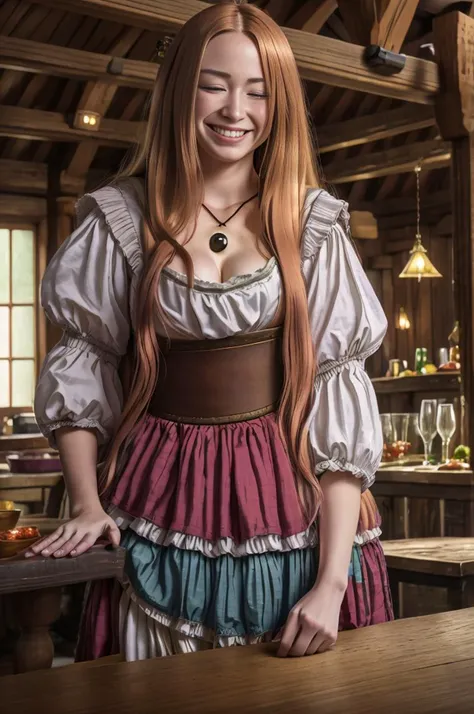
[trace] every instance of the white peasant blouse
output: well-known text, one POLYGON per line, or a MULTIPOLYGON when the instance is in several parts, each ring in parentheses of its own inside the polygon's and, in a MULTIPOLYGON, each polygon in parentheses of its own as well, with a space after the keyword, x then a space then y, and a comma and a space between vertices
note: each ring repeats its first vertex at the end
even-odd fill
MULTIPOLYGON (((41 431, 55 447, 54 430, 64 426, 96 428, 100 445, 106 443, 113 433, 122 409, 122 389, 117 370, 132 333, 136 292, 143 266, 140 198, 143 188, 139 179, 127 179, 84 196, 78 203, 79 226, 50 261, 41 284, 41 303, 49 319, 64 330, 61 341, 46 356, 36 389, 35 414, 41 431)), ((309 190, 305 204, 301 264, 307 290, 310 324, 318 363, 313 402, 308 424, 311 452, 316 473, 345 470, 362 479, 362 490, 370 487, 381 458, 382 440, 376 397, 364 367, 365 359, 379 348, 386 332, 386 318, 349 239, 349 217, 346 204, 323 190, 309 190)), ((165 267, 160 283, 160 300, 174 330, 186 339, 217 339, 267 328, 275 316, 281 290, 281 277, 276 259, 271 257, 265 267, 249 275, 235 277, 221 284, 196 279, 193 289, 187 287, 187 276, 165 267)))

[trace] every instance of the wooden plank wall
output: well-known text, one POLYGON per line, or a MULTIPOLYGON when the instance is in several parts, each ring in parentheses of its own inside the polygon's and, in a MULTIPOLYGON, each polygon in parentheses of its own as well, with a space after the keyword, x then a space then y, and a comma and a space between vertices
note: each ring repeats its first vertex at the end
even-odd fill
POLYGON ((433 263, 444 276, 439 279, 426 279, 419 282, 412 279, 402 279, 398 277, 409 258, 409 251, 414 239, 414 228, 410 226, 401 230, 386 231, 381 237, 382 243, 379 249, 392 258, 392 267, 381 269, 371 269, 372 258, 365 254, 367 241, 358 241, 369 278, 384 308, 388 321, 388 331, 381 350, 368 360, 367 367, 371 377, 384 376, 388 366, 388 360, 394 358, 407 360, 409 369, 413 369, 416 347, 426 347, 428 351, 428 358, 437 364, 439 348, 449 346, 448 337, 453 328, 455 319, 453 285, 453 267, 452 242, 449 237, 435 235, 435 228, 427 226, 422 229, 423 242, 433 263), (404 307, 411 323, 411 329, 404 331, 396 329, 396 319, 400 307, 404 307))

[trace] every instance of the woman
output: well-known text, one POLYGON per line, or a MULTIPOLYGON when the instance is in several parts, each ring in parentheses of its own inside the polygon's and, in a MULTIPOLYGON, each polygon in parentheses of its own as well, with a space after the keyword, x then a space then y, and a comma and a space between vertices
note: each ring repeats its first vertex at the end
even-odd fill
POLYGON ((209 7, 186 23, 168 50, 153 93, 143 150, 121 178, 79 201, 79 226, 51 261, 42 284, 42 302, 50 320, 64 328, 64 337, 45 360, 37 389, 36 416, 42 431, 60 451, 72 509, 72 520, 33 547, 28 555, 78 556, 102 536, 127 548, 126 584, 105 582, 91 585, 84 610, 78 659, 121 651, 128 660, 222 646, 280 639, 279 656, 321 653, 334 645, 339 630, 393 619, 380 535, 380 519, 368 490, 380 459, 381 441, 375 397, 363 361, 381 345, 387 322, 349 241, 347 206, 319 188, 303 93, 294 57, 282 31, 266 14, 249 5, 234 2, 209 7), (128 350, 134 359, 133 378, 124 398, 119 373, 128 350), (97 489, 96 462, 105 449, 108 457, 97 489))

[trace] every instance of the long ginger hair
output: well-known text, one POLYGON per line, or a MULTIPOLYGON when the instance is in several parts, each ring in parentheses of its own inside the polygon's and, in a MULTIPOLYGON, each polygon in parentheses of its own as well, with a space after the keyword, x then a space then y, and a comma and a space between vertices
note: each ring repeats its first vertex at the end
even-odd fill
POLYGON ((134 367, 133 377, 120 422, 105 465, 101 485, 104 489, 113 479, 119 454, 129 441, 137 424, 146 411, 157 382, 160 359, 156 328, 156 317, 166 326, 166 315, 160 305, 158 287, 162 270, 177 253, 185 263, 189 286, 193 287, 193 263, 184 245, 174 238, 187 227, 195 226, 204 195, 203 175, 200 164, 194 118, 194 106, 202 58, 210 39, 223 32, 242 32, 252 39, 259 52, 269 96, 267 139, 255 152, 254 163, 259 179, 259 204, 264 234, 261 240, 278 261, 282 274, 284 323, 283 336, 284 383, 278 414, 279 427, 294 471, 301 503, 306 513, 313 518, 321 501, 321 489, 311 464, 306 426, 314 383, 315 359, 309 325, 306 289, 301 271, 301 218, 307 187, 320 186, 304 94, 295 59, 285 34, 268 15, 254 6, 235 2, 228 2, 209 7, 194 16, 181 28, 167 51, 151 97, 145 138, 135 157, 121 173, 120 178, 145 174, 145 191, 143 244, 145 263, 137 295, 134 367))

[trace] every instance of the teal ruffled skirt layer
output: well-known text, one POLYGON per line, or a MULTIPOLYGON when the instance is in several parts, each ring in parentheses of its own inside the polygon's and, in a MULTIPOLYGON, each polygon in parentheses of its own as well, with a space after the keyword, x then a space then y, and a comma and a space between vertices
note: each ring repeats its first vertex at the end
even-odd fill
POLYGON ((123 534, 121 545, 127 549, 127 561, 126 572, 136 595, 150 606, 173 618, 201 624, 215 632, 216 636, 230 637, 262 634, 280 628, 285 622, 290 610, 314 584, 317 570, 317 552, 311 548, 286 552, 271 552, 239 558, 226 555, 210 559, 198 552, 157 545, 139 536, 130 529, 123 534))
MULTIPOLYGON (((238 558, 227 555, 209 559, 198 551, 189 551, 170 546, 158 546, 129 529, 123 534, 122 544, 127 550, 126 572, 131 586, 136 596, 161 618, 162 614, 175 621, 182 621, 205 627, 217 637, 235 637, 260 636, 269 633, 276 634, 285 623, 290 611, 315 583, 318 567, 318 548, 309 548, 285 552, 270 552, 238 558)), ((340 628, 344 629, 391 619, 391 612, 388 582, 378 576, 384 553, 377 539, 362 546, 354 544, 348 573, 349 585, 341 612, 340 628)))

